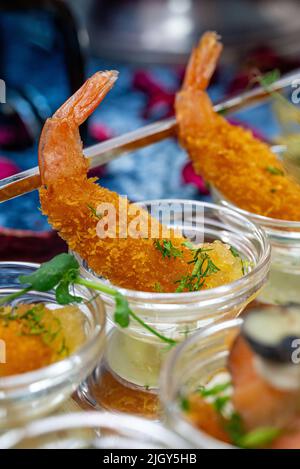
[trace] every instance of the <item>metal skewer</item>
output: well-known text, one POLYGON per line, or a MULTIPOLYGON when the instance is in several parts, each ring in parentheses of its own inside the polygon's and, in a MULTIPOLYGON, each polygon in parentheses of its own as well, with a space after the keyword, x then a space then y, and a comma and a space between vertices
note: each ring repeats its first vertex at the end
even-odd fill
MULTIPOLYGON (((176 118, 170 118, 143 127, 136 130, 84 149, 84 154, 90 161, 90 169, 95 168, 114 160, 121 155, 150 145, 167 138, 176 136, 177 130, 176 118)), ((251 106, 256 105, 268 98, 272 92, 281 90, 291 85, 294 81, 300 78, 300 69, 286 75, 269 86, 267 91, 264 87, 258 87, 222 102, 216 103, 213 108, 217 112, 235 112, 247 106, 251 106)), ((0 202, 2 202, 27 193, 39 188, 41 184, 39 169, 40 168, 36 167, 31 169, 1 180, 0 181, 0 202)))

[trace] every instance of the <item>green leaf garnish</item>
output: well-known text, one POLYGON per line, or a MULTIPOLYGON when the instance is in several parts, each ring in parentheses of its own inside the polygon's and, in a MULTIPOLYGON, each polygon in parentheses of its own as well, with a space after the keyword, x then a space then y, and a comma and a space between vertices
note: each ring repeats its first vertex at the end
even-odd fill
POLYGON ((189 249, 191 250, 195 250, 198 249, 194 244, 189 241, 186 241, 182 243, 182 246, 184 246, 189 249))
POLYGON ((231 246, 230 245, 230 250, 233 256, 236 257, 240 257, 240 253, 239 252, 235 247, 231 246))
POLYGON ((272 427, 261 427, 246 433, 244 427, 241 415, 237 412, 233 411, 228 415, 225 410, 231 399, 230 395, 221 395, 233 385, 229 382, 218 384, 211 388, 200 387, 198 391, 203 398, 209 398, 213 397, 212 405, 217 413, 220 415, 225 430, 228 434, 233 444, 242 448, 257 448, 264 447, 270 444, 279 436, 281 432, 279 429, 272 427))
POLYGON ((71 295, 69 291, 70 283, 68 280, 62 280, 55 289, 56 297, 57 302, 62 305, 67 305, 71 303, 79 303, 83 301, 83 299, 82 298, 77 296, 71 295))
POLYGON ((250 449, 264 447, 272 443, 275 439, 279 437, 281 433, 280 429, 272 427, 261 427, 247 433, 242 436, 238 437, 237 442, 238 446, 250 449))
POLYGON ((274 166, 267 166, 266 169, 270 174, 275 175, 279 175, 284 176, 284 172, 281 169, 274 166))
POLYGON ((100 220, 104 217, 101 215, 99 215, 94 207, 88 204, 87 205, 92 214, 92 216, 93 216, 99 220, 100 220))
POLYGON ((211 388, 200 387, 199 390, 200 393, 202 397, 206 397, 215 396, 223 392, 228 389, 232 386, 232 383, 230 382, 225 382, 227 383, 222 383, 218 384, 211 388))
POLYGON ((118 292, 117 292, 115 296, 116 305, 114 315, 114 321, 118 324, 123 328, 127 328, 129 326, 130 320, 130 310, 127 299, 122 295, 118 292))
POLYGON ((234 411, 233 411, 230 416, 226 420, 225 418, 224 427, 225 431, 227 432, 233 444, 239 446, 239 444, 240 440, 244 433, 243 423, 240 414, 234 411))
POLYGON ((261 86, 265 88, 268 88, 280 78, 280 72, 278 69, 274 69, 274 70, 268 72, 262 76, 258 77, 257 79, 261 86))
POLYGON ((208 248, 198 248, 193 250, 193 258, 188 264, 194 264, 194 266, 191 274, 184 275, 182 278, 176 281, 179 285, 176 290, 177 293, 180 293, 186 290, 189 291, 196 291, 200 290, 203 286, 207 277, 214 273, 218 272, 220 269, 216 266, 207 253, 207 252, 212 250, 208 248))
POLYGON ((190 409, 190 404, 188 398, 184 396, 183 395, 180 399, 180 405, 181 409, 185 412, 188 412, 190 409))
POLYGON ((163 289, 160 283, 161 282, 157 282, 153 285, 155 286, 153 287, 155 291, 159 293, 163 293, 163 289))
POLYGON ((181 251, 173 245, 172 241, 170 240, 163 239, 160 243, 160 240, 155 240, 154 243, 155 248, 160 251, 164 259, 165 258, 175 258, 182 257, 183 255, 182 251, 181 251))
POLYGON ((24 284, 29 285, 31 290, 34 290, 42 292, 46 292, 53 289, 64 277, 68 273, 73 270, 78 271, 80 266, 74 256, 64 253, 55 257, 51 260, 41 265, 41 267, 31 274, 26 276, 23 275, 19 277, 20 284, 24 284))
POLYGON ((93 290, 112 295, 115 299, 115 312, 114 317, 115 321, 120 327, 124 328, 128 327, 131 318, 137 322, 151 333, 170 346, 176 345, 177 341, 165 336, 139 318, 129 307, 127 299, 119 292, 115 289, 107 285, 81 278, 79 264, 73 255, 64 253, 56 256, 50 261, 43 264, 32 274, 25 276, 19 276, 20 283, 28 285, 26 288, 0 299, 0 305, 4 305, 15 299, 32 290, 43 292, 49 291, 55 289, 57 303, 64 305, 81 302, 83 299, 70 293, 70 289, 76 285, 82 285, 93 290))

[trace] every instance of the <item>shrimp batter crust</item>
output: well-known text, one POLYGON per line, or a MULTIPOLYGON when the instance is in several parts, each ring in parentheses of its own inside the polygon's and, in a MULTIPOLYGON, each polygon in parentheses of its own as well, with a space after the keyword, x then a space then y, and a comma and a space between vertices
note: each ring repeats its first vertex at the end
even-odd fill
POLYGON ((222 48, 216 33, 208 32, 203 35, 198 46, 193 52, 187 70, 182 89, 176 96, 176 113, 179 126, 180 142, 187 151, 193 163, 196 172, 204 177, 208 182, 213 184, 228 200, 244 210, 273 218, 295 221, 300 221, 300 186, 287 175, 283 166, 266 144, 256 139, 251 132, 228 122, 214 111, 212 104, 205 90, 214 71, 222 48))
MULTIPOLYGON (((120 213, 119 209, 121 197, 117 194, 95 184, 96 178, 87 178, 88 164, 84 157, 78 128, 93 111, 112 87, 117 77, 117 71, 97 72, 46 122, 42 132, 39 148, 39 165, 43 186, 40 190, 40 200, 43 213, 47 215, 50 223, 68 244, 70 249, 78 253, 96 273, 107 278, 115 285, 136 290, 156 291, 157 282, 161 292, 174 292, 178 286, 176 282, 192 272, 193 265, 188 263, 192 258, 193 252, 182 244, 186 239, 169 229, 167 237, 156 219, 151 218, 147 211, 140 209, 141 225, 157 227, 157 239, 170 239, 174 247, 182 252, 182 256, 166 258, 155 246, 154 241, 141 231, 140 237, 132 237, 122 238, 118 236, 120 213), (100 203, 109 204, 115 209, 117 224, 116 236, 103 238, 97 235, 97 224, 101 221, 95 211, 100 203)), ((242 276, 240 259, 233 257, 229 250, 229 246, 217 242, 211 244, 210 257, 220 269, 206 278, 201 288, 208 288, 230 282, 242 276)), ((132 204, 127 206, 128 226, 134 221, 136 214, 131 212, 132 204)))

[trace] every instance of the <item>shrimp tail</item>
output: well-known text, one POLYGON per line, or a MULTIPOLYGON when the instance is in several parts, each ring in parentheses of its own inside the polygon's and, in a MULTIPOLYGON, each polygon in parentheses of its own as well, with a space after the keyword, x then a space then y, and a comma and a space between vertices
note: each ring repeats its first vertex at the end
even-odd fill
POLYGON ((183 84, 183 91, 191 88, 195 91, 200 89, 204 91, 207 87, 215 70, 220 55, 223 47, 219 40, 219 36, 214 32, 209 31, 204 34, 199 41, 198 45, 192 52, 187 68, 183 84))
POLYGON ((52 117, 58 119, 69 118, 71 117, 78 126, 82 124, 96 108, 104 98, 109 91, 110 91, 118 77, 118 72, 114 70, 110 71, 97 72, 91 77, 78 89, 76 93, 69 98, 55 113, 52 117))
POLYGON ((42 184, 47 186, 53 184, 63 175, 66 177, 85 175, 89 166, 83 155, 82 146, 78 126, 84 122, 104 98, 108 92, 112 87, 118 76, 118 72, 114 71, 106 71, 96 73, 83 84, 81 88, 62 105, 55 113, 52 118, 48 119, 45 124, 41 136, 39 146, 39 162, 42 184))
POLYGON ((206 32, 200 40, 198 45, 192 52, 187 68, 181 92, 177 93, 175 103, 176 115, 179 126, 179 137, 184 147, 187 135, 195 136, 199 134, 203 127, 209 125, 213 122, 215 115, 211 101, 205 91, 214 72, 220 55, 222 50, 222 45, 219 41, 218 35, 214 32, 206 32))

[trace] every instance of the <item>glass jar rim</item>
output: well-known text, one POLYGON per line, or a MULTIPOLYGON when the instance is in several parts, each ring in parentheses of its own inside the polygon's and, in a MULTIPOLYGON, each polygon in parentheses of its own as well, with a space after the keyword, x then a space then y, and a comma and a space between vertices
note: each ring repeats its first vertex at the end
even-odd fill
MULTIPOLYGON (((98 331, 96 326, 91 337, 87 339, 87 341, 77 349, 69 356, 59 361, 30 372, 4 377, 0 377, 0 388, 4 389, 12 387, 16 387, 30 384, 30 383, 56 377, 61 376, 71 369, 73 362, 78 360, 78 356, 83 356, 87 354, 91 348, 93 349, 94 344, 105 337, 106 333, 106 321, 105 306, 103 301, 100 296, 95 297, 89 289, 87 288, 96 304, 100 305, 101 313, 101 321, 96 325, 101 327, 98 331)), ((27 267, 36 269, 40 267, 40 264, 36 263, 19 261, 0 261, 0 272, 2 267, 27 267)))
POLYGON ((85 428, 89 429, 102 427, 114 431, 120 429, 131 434, 138 432, 144 437, 149 439, 153 438, 154 442, 168 445, 172 441, 171 445, 166 447, 182 448, 191 448, 186 441, 175 433, 158 422, 154 422, 137 416, 121 414, 113 414, 107 411, 99 411, 75 412, 67 414, 55 415, 31 422, 24 427, 10 430, 0 436, 0 448, 12 448, 19 444, 26 438, 35 438, 60 431, 75 430, 81 428, 85 428))
POLYGON ((189 432, 196 432, 197 435, 203 439, 211 443, 216 447, 229 448, 236 448, 232 444, 220 441, 192 424, 187 417, 185 418, 177 403, 173 401, 178 390, 179 389, 173 387, 174 368, 180 359, 184 354, 186 350, 190 349, 193 345, 197 345, 202 339, 206 339, 215 333, 222 332, 225 328, 238 327, 243 323, 243 319, 239 317, 234 319, 220 320, 207 326, 193 334, 184 341, 178 345, 170 352, 165 361, 161 370, 159 384, 160 393, 159 394, 160 401, 165 412, 180 422, 185 435, 189 432))
MULTIPOLYGON (((144 205, 168 203, 181 203, 189 205, 196 205, 221 212, 230 215, 233 219, 237 219, 245 225, 249 226, 249 232, 251 226, 251 235, 255 234, 260 240, 262 252, 257 264, 252 270, 236 280, 227 284, 204 290, 192 292, 170 293, 148 292, 128 289, 116 286, 112 284, 106 279, 101 279, 102 282, 111 285, 130 300, 136 301, 153 302, 155 303, 160 302, 172 303, 174 309, 174 300, 179 299, 181 304, 184 301, 194 303, 198 300, 202 302, 213 298, 230 295, 241 289, 250 281, 264 270, 270 262, 271 252, 271 248, 267 237, 264 230, 258 225, 233 209, 209 202, 189 200, 187 199, 155 199, 138 202, 136 204, 144 205)), ((82 266, 83 259, 77 253, 73 252, 72 253, 82 266)), ((84 268, 86 273, 91 279, 97 274, 93 274, 89 270, 84 268)))

